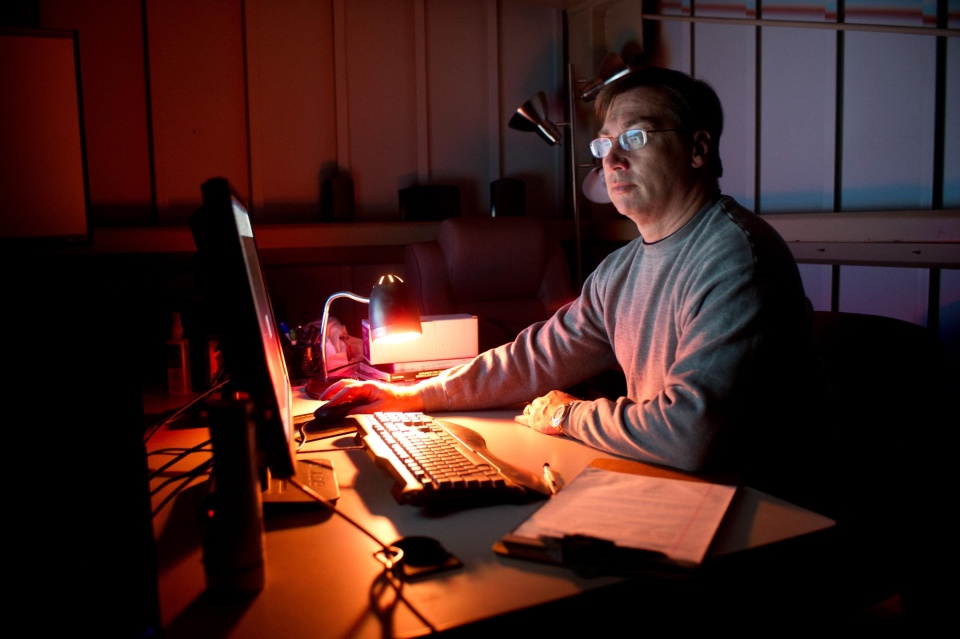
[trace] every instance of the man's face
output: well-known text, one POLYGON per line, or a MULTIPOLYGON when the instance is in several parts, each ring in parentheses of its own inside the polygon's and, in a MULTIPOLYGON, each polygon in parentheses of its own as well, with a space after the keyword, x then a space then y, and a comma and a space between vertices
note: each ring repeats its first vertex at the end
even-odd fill
POLYGON ((657 88, 639 87, 614 98, 598 136, 612 138, 612 148, 603 161, 604 176, 609 196, 620 213, 631 218, 661 213, 669 207, 680 205, 684 196, 689 193, 694 180, 690 146, 687 135, 682 131, 670 131, 649 133, 644 147, 633 151, 624 150, 617 139, 624 132, 633 129, 652 131, 675 128, 676 124, 668 111, 666 99, 657 88))

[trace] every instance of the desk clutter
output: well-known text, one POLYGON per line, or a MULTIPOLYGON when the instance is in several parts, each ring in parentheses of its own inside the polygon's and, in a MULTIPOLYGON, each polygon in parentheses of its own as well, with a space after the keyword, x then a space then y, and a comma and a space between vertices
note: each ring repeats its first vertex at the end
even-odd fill
MULTIPOLYGON (((344 325, 335 317, 329 319, 324 343, 329 374, 338 376, 392 382, 410 382, 436 375, 448 368, 468 361, 478 354, 478 327, 477 316, 464 313, 421 316, 422 335, 419 339, 398 343, 381 343, 370 340, 369 321, 362 320, 360 337, 350 335, 344 325)), ((322 364, 319 350, 321 341, 320 330, 321 320, 292 329, 281 322, 280 331, 284 338, 284 352, 291 379, 297 381, 322 376, 322 364)))
MULTIPOLYGON (((756 550, 761 561, 774 565, 773 545, 788 553, 798 550, 796 544, 775 544, 830 528, 833 521, 739 485, 730 504, 712 511, 724 514, 701 570, 679 572, 652 561, 642 550, 629 567, 642 577, 639 581, 621 581, 622 571, 609 571, 609 547, 572 536, 559 560, 540 565, 515 550, 502 554, 495 544, 510 535, 526 535, 527 524, 539 524, 537 514, 564 504, 566 495, 577 503, 594 488, 578 496, 577 483, 595 474, 608 477, 627 473, 626 463, 657 485, 678 478, 641 463, 594 457, 575 441, 540 437, 513 421, 513 410, 438 416, 435 421, 460 425, 476 434, 457 433, 462 440, 479 437, 509 465, 529 469, 532 481, 541 481, 540 460, 549 460, 561 480, 557 496, 529 491, 530 503, 512 504, 492 500, 483 507, 435 510, 412 503, 429 503, 429 496, 410 491, 389 472, 371 462, 370 453, 349 445, 350 436, 315 444, 308 453, 332 460, 343 480, 334 512, 278 509, 265 512, 266 582, 255 598, 214 604, 205 596, 204 562, 199 546, 183 545, 183 513, 196 527, 196 518, 183 509, 203 491, 185 491, 182 503, 170 509, 169 527, 158 522, 158 539, 165 552, 175 553, 176 561, 160 563, 161 608, 166 629, 183 629, 182 623, 231 624, 220 636, 253 635, 288 618, 290 592, 305 592, 332 605, 311 607, 290 637, 305 637, 329 630, 330 636, 421 636, 427 634, 425 626, 455 628, 515 612, 562 601, 564 606, 575 606, 578 594, 587 602, 614 594, 610 587, 644 582, 669 594, 671 584, 704 584, 705 596, 714 597, 713 582, 673 577, 708 577, 727 567, 723 574, 740 575, 740 562, 756 550), (396 578, 405 581, 403 595, 428 621, 420 621, 399 604, 389 619, 397 634, 385 635, 368 610, 372 585, 386 588, 381 555, 396 578), (384 541, 395 540, 384 549, 335 513, 343 515, 384 541), (424 537, 435 540, 442 547, 424 557, 418 555, 424 537), (403 563, 387 552, 392 546, 403 547, 403 563), (355 619, 372 619, 361 631, 350 625, 355 619), (541 443, 540 449, 530 452, 530 441, 541 443), (225 608, 235 612, 235 616, 222 617, 225 608)), ((206 437, 203 429, 164 429, 151 445, 151 450, 192 449, 206 437)), ((734 488, 714 478, 703 484, 686 475, 683 483, 712 490, 717 483, 722 498, 734 488)), ((689 601, 663 593, 665 602, 689 606, 689 601)), ((153 469, 166 463, 167 456, 151 457, 153 469)), ((582 530, 567 519, 560 524, 570 532, 582 530)), ((648 606, 643 615, 659 615, 660 608, 648 606)), ((775 592, 773 583, 764 581, 761 590, 775 592)), ((168 481, 164 475, 155 475, 154 486, 168 481)), ((716 520, 709 518, 706 540, 716 520)), ((634 496, 614 496, 617 501, 634 496)))

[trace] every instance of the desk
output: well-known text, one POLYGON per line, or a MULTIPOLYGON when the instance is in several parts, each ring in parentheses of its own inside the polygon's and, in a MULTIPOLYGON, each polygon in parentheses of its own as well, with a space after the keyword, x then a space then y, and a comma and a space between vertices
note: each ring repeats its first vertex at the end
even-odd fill
MULTIPOLYGON (((266 520, 266 587, 252 599, 217 603, 203 596, 205 585, 199 540, 202 532, 196 516, 202 484, 179 496, 154 519, 158 550, 160 605, 163 626, 169 639, 184 637, 408 637, 429 634, 430 627, 401 602, 396 604, 394 593, 381 579, 382 565, 373 557, 378 545, 347 522, 326 512, 268 514, 266 520), (387 611, 378 619, 373 602, 387 611)), ((629 581, 612 576, 590 577, 577 575, 570 569, 499 556, 492 551, 494 542, 525 519, 539 504, 489 506, 430 518, 415 507, 398 505, 390 494, 391 478, 357 448, 350 435, 309 443, 304 454, 333 460, 342 492, 336 508, 360 523, 379 539, 389 543, 402 536, 424 535, 436 538, 463 561, 463 568, 403 585, 403 595, 437 631, 457 629, 454 636, 467 636, 476 623, 549 609, 561 628, 568 627, 549 604, 573 611, 578 600, 589 593, 607 593, 629 581)), ((610 457, 571 439, 547 437, 512 421, 516 410, 496 410, 441 415, 481 433, 492 452, 519 466, 537 470, 548 461, 563 484, 598 457, 610 457)), ((744 549, 830 528, 832 520, 746 488, 746 500, 736 503, 731 519, 725 522, 710 556, 729 557, 744 549)), ((149 449, 196 444, 207 437, 204 429, 160 430, 150 443, 149 449)))

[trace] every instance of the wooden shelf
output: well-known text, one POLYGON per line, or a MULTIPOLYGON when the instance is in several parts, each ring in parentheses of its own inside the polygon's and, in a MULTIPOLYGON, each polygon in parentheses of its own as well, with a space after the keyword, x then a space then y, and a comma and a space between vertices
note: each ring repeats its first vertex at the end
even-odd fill
MULTIPOLYGON (((314 249, 318 248, 394 246, 435 239, 437 232, 438 222, 379 222, 371 223, 287 224, 265 224, 253 225, 259 248, 264 250, 281 249, 314 249)), ((81 252, 104 253, 190 253, 196 250, 192 235, 188 226, 171 227, 117 228, 94 229, 90 246, 76 248, 81 252)))
MULTIPOLYGON (((264 251, 360 248, 373 247, 398 247, 417 242, 431 241, 437 237, 440 222, 383 222, 269 224, 254 224, 254 231, 259 249, 264 251)), ((186 226, 163 227, 94 228, 90 243, 60 247, 65 251, 86 254, 114 254, 191 253, 196 250, 190 229, 186 226)), ((573 234, 572 221, 559 219, 543 219, 549 234, 562 240, 571 238, 573 234)))
MULTIPOLYGON (((799 263, 942 268, 960 268, 960 209, 935 210, 769 214, 763 216, 785 238, 799 263)), ((258 244, 269 262, 312 261, 323 250, 326 261, 357 261, 356 249, 384 247, 384 259, 396 260, 400 248, 407 244, 436 239, 439 222, 361 222, 357 223, 261 224, 254 226, 258 244)), ((95 229, 90 244, 70 246, 63 250, 83 254, 190 254, 196 249, 188 226, 171 227, 109 228, 95 229)), ((622 218, 593 223, 584 237, 585 242, 627 242, 637 237, 636 227, 629 219, 622 218)), ((573 234, 572 220, 545 220, 550 234, 562 240, 570 240, 573 234)))
MULTIPOLYGON (((769 214, 762 216, 786 239, 798 263, 941 268, 960 268, 960 208, 936 211, 930 210, 867 212, 769 214)), ((625 242, 638 237, 634 223, 626 218, 598 224, 593 230, 593 238, 600 241, 625 242)))

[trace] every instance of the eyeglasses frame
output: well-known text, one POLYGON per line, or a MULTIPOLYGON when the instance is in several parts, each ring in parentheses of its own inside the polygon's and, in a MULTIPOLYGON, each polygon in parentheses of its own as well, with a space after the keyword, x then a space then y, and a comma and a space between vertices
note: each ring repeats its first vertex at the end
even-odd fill
POLYGON ((637 129, 629 129, 618 136, 603 136, 596 138, 589 143, 590 152, 592 156, 598 159, 602 159, 608 156, 613 147, 613 140, 617 140, 621 148, 625 151, 634 151, 642 149, 648 142, 648 134, 653 133, 676 131, 680 129, 676 128, 653 130, 637 129), (633 149, 629 147, 627 141, 630 136, 635 137, 638 131, 642 140, 642 144, 633 149), (595 149, 595 144, 599 143, 606 140, 609 144, 604 147, 604 152, 600 156, 595 149))

